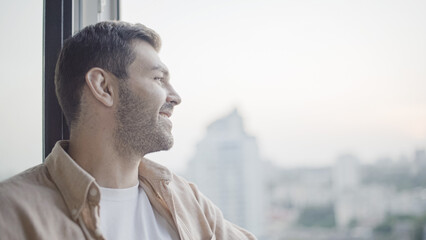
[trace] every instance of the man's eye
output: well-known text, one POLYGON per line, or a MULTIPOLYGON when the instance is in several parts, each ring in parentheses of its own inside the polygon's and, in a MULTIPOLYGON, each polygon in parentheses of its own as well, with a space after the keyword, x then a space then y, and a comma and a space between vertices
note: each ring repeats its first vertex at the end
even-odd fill
POLYGON ((160 81, 160 83, 163 83, 164 78, 162 77, 154 77, 154 80, 160 81))

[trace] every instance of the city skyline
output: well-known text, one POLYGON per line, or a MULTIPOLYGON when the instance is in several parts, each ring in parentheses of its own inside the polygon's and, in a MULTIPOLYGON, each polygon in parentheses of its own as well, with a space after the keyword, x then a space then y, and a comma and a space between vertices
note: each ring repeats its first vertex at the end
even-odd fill
POLYGON ((426 224, 426 206, 424 202, 426 195, 424 171, 426 167, 426 149, 418 150, 409 158, 400 160, 384 159, 372 164, 362 164, 357 156, 348 154, 339 156, 329 167, 317 167, 286 169, 275 166, 270 162, 261 161, 258 151, 256 138, 247 133, 243 128, 244 122, 237 109, 209 124, 205 137, 197 143, 196 153, 188 163, 188 167, 184 176, 190 181, 220 208, 226 218, 251 231, 260 239, 313 239, 352 239, 369 240, 381 238, 386 239, 413 239, 413 234, 422 231, 426 233, 422 225, 426 224), (397 219, 389 223, 387 219, 397 219))

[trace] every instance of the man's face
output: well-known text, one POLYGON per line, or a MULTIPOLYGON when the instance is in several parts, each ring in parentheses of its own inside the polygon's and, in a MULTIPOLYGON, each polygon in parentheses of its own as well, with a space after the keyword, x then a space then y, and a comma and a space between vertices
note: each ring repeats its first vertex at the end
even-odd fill
POLYGON ((142 156, 148 153, 158 151, 171 149, 173 142, 173 137, 171 133, 172 124, 169 118, 171 116, 174 106, 180 103, 181 99, 169 82, 169 76, 167 68, 160 60, 156 51, 151 45, 144 41, 136 41, 133 43, 136 59, 128 68, 128 74, 129 78, 126 80, 119 80, 119 100, 116 113, 117 127, 115 134, 116 145, 121 154, 134 154, 142 156))

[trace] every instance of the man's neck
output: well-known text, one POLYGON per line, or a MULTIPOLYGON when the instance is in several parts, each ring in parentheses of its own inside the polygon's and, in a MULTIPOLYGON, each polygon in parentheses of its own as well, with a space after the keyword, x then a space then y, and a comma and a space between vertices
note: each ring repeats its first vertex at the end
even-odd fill
POLYGON ((138 184, 138 169, 141 159, 140 157, 132 156, 124 157, 119 154, 113 144, 111 136, 105 136, 106 132, 100 132, 100 134, 96 134, 92 131, 81 131, 71 134, 68 153, 76 163, 95 178, 97 183, 102 187, 111 188, 126 188, 134 186, 138 184))

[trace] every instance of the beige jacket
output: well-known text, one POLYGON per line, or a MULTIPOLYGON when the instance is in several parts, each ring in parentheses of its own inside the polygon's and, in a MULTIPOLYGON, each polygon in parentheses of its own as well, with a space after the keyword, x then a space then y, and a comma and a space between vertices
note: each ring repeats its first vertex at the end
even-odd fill
MULTIPOLYGON (((99 211, 100 191, 95 179, 74 162, 66 152, 68 141, 59 141, 55 146, 50 155, 46 158, 45 162, 5 181, 0 184, 0 239, 104 239, 99 227, 99 211)), ((139 176, 140 184, 145 190, 152 205, 174 228, 182 240, 239 239, 256 239, 253 235, 241 228, 225 220, 221 212, 215 205, 199 192, 195 186, 182 178, 172 174, 167 168, 143 158, 139 168, 139 176)))

